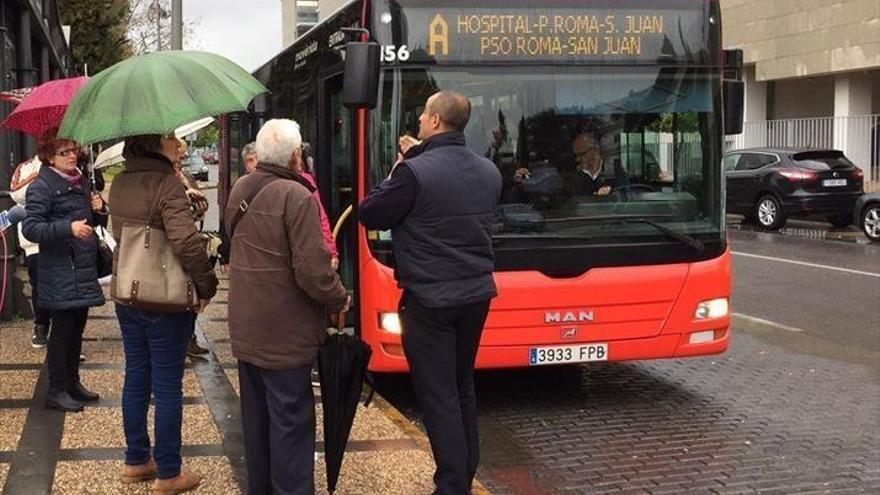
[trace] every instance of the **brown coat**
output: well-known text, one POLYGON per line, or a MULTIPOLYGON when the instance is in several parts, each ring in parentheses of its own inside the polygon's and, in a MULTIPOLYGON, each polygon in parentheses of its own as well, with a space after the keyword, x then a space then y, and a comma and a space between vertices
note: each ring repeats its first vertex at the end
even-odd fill
POLYGON ((323 241, 318 206, 310 191, 298 182, 299 177, 292 171, 278 166, 260 164, 255 172, 238 180, 231 193, 225 213, 226 231, 231 232, 229 223, 240 203, 267 173, 282 177, 271 182, 255 197, 236 227, 231 243, 229 306, 229 325, 233 354, 239 360, 267 369, 292 369, 310 364, 315 360, 318 348, 326 337, 328 311, 340 311, 345 304, 347 293, 337 274, 330 266, 331 257, 323 241))
POLYGON ((151 226, 165 231, 171 246, 186 271, 192 276, 199 298, 208 299, 214 297, 218 281, 209 261, 205 244, 194 223, 185 189, 175 174, 170 161, 158 154, 147 157, 137 157, 126 161, 126 170, 113 179, 109 199, 113 237, 119 242, 124 222, 144 224, 158 192, 161 198, 150 220, 151 226))

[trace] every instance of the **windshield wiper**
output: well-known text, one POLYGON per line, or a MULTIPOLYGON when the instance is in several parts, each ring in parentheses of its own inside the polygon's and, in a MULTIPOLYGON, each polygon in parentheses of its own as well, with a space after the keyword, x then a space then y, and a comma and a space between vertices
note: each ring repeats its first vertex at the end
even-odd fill
POLYGON ((522 233, 499 233, 492 235, 492 242, 494 246, 498 246, 508 239, 533 240, 545 240, 547 239, 560 240, 587 241, 592 240, 592 236, 585 235, 571 234, 543 233, 528 234, 522 233))
POLYGON ((703 252, 705 250, 705 246, 703 242, 693 237, 646 218, 628 218, 621 220, 625 223, 640 223, 652 226, 669 237, 673 239, 677 240, 699 252, 703 252))
POLYGON ((602 215, 579 217, 571 217, 559 219, 548 219, 547 222, 565 222, 573 220, 587 222, 612 223, 616 222, 625 223, 638 223, 650 225, 670 238, 677 240, 699 252, 705 251, 705 246, 703 242, 695 238, 654 221, 651 219, 675 218, 671 215, 649 215, 627 214, 620 214, 618 215, 602 215))

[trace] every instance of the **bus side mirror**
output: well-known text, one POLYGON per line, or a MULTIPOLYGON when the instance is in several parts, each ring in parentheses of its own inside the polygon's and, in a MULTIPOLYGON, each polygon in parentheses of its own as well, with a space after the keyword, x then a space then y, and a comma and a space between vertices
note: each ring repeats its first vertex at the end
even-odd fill
POLYGON ((724 129, 726 135, 739 134, 743 132, 744 108, 744 91, 745 85, 743 81, 733 80, 723 80, 723 87, 724 115, 724 129))
POLYGON ((377 104, 380 61, 379 56, 380 52, 379 45, 374 42, 348 42, 345 49, 345 62, 344 83, 342 95, 342 104, 349 108, 375 108, 377 104))

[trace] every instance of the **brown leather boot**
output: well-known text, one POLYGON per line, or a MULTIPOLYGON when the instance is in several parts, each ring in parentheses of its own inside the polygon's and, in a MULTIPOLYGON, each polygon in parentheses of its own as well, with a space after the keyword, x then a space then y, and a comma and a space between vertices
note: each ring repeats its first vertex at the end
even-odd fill
POLYGON ((194 473, 182 471, 179 475, 173 478, 165 479, 158 479, 154 482, 153 489, 153 493, 157 495, 176 495, 182 493, 187 492, 196 488, 200 485, 203 479, 201 475, 194 473))
POLYGON ((121 478, 122 483, 127 484, 131 484, 154 479, 157 475, 157 467, 155 461, 151 458, 146 463, 138 465, 131 465, 125 464, 122 471, 121 478))

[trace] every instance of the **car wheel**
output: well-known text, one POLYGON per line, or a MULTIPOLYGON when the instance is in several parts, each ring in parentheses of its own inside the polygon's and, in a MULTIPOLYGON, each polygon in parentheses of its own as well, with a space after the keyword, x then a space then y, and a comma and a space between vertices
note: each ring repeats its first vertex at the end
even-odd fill
POLYGON ((832 216, 827 219, 832 226, 840 228, 848 227, 852 222, 852 217, 848 215, 841 215, 837 216, 832 216))
POLYGON ((860 224, 863 232, 871 241, 880 242, 880 203, 876 203, 874 204, 870 204, 866 207, 864 209, 861 216, 861 222, 860 224))
POLYGON ((756 217, 759 225, 763 228, 769 230, 778 230, 786 223, 786 217, 780 202, 773 195, 767 195, 760 198, 756 204, 754 216, 756 217))

